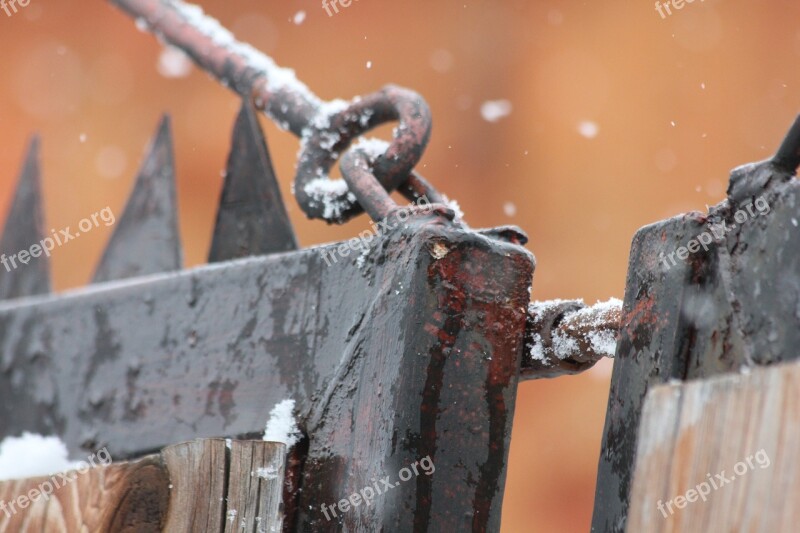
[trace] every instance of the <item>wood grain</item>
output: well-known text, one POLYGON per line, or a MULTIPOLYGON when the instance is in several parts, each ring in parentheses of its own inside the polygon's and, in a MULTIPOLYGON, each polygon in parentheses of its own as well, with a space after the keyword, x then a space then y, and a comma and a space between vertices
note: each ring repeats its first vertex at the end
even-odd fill
POLYGON ((116 532, 133 533, 167 531, 171 533, 208 532, 245 532, 280 531, 282 522, 281 499, 286 449, 284 444, 258 441, 230 441, 228 448, 224 439, 203 439, 165 448, 161 453, 130 462, 122 462, 59 475, 4 482, 0 483, 0 502, 6 502, 6 507, 0 507, 0 532, 39 533, 116 532), (46 488, 46 483, 54 485, 52 493, 47 499, 30 491, 46 488), (32 504, 21 501, 25 508, 20 508, 20 497, 32 494, 35 500, 32 504))
POLYGON ((169 503, 169 476, 157 455, 132 462, 115 464, 90 469, 82 474, 78 471, 67 472, 65 476, 41 477, 0 483, 0 502, 6 502, 7 506, 0 511, 0 531, 26 533, 65 533, 83 531, 159 531, 169 503), (50 498, 35 495, 34 490, 47 490, 47 482, 54 488, 50 498), (19 498, 31 494, 35 500, 31 505, 19 498))
POLYGON ((280 532, 282 525, 281 503, 286 457, 286 446, 264 446, 264 443, 256 441, 233 441, 230 451, 230 471, 227 495, 227 520, 225 526, 225 533, 233 533, 238 531, 267 532, 280 532))
POLYGON ((658 386, 648 393, 642 417, 627 531, 631 533, 650 532, 740 531, 745 532, 796 532, 800 521, 800 478, 797 474, 800 467, 800 364, 790 363, 739 375, 731 375, 678 385, 658 386))

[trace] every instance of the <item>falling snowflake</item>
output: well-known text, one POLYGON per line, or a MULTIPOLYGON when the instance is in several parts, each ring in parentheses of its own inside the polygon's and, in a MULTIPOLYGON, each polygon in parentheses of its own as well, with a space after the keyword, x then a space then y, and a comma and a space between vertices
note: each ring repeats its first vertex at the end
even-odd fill
POLYGON ((158 60, 157 70, 163 76, 167 78, 182 78, 188 76, 191 71, 192 65, 191 61, 187 55, 179 49, 171 46, 163 48, 158 60))
POLYGON ((599 127, 596 122, 586 120, 582 121, 578 125, 578 131, 580 135, 588 139, 593 139, 598 135, 599 131, 599 127))
POLYGON ((481 114, 484 120, 488 122, 495 122, 511 114, 513 107, 510 101, 506 100, 490 100, 483 103, 481 107, 481 114))

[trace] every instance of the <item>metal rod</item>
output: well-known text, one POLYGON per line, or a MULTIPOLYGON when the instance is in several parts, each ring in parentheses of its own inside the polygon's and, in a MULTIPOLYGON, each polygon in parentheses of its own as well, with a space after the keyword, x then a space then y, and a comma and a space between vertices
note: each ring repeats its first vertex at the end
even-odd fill
POLYGON ((318 112, 323 103, 307 86, 297 80, 292 70, 280 67, 270 58, 249 45, 238 42, 233 35, 214 19, 205 15, 199 7, 178 1, 158 0, 110 0, 116 5, 136 19, 140 28, 144 27, 165 42, 180 49, 190 56, 198 66, 216 78, 223 84, 246 98, 253 98, 257 109, 264 111, 275 121, 296 135, 301 136, 318 112))
POLYGON ((372 165, 375 179, 390 193, 405 183, 400 192, 412 200, 418 190, 433 191, 432 187, 412 171, 421 158, 430 136, 431 118, 430 110, 422 97, 413 91, 390 85, 375 93, 346 102, 341 100, 326 102, 320 99, 288 69, 280 67, 269 57, 250 46, 240 42, 214 19, 205 15, 201 8, 178 0, 109 0, 137 20, 139 25, 155 34, 163 41, 184 51, 204 70, 247 99, 251 99, 256 109, 263 111, 279 125, 302 139, 294 189, 298 203, 309 218, 323 219, 331 223, 343 223, 362 212, 365 206, 374 212, 384 211, 379 207, 358 205, 351 190, 328 183, 330 169, 355 138, 384 123, 397 120, 399 124, 387 149, 372 165))
POLYGON ((604 357, 613 357, 616 347, 616 340, 621 324, 621 302, 615 299, 588 307, 581 300, 557 300, 531 303, 528 310, 528 322, 526 334, 526 348, 524 353, 520 377, 524 380, 554 377, 580 373, 592 367, 604 357))

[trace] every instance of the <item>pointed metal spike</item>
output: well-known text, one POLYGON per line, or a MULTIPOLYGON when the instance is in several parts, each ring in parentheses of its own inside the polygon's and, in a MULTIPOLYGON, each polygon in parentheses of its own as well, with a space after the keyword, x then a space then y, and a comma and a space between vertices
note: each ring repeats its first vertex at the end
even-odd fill
POLYGON ((226 175, 209 256, 209 262, 217 262, 236 258, 296 250, 298 244, 284 205, 264 136, 255 112, 251 105, 244 102, 233 129, 231 150, 228 161, 226 175))
POLYGON ((39 160, 40 141, 37 135, 30 141, 24 165, 19 176, 17 187, 6 221, 0 245, 0 300, 43 294, 51 292, 49 256, 53 246, 45 246, 54 241, 50 238, 45 242, 44 219, 39 160), (34 252, 38 257, 33 257, 34 252))
POLYGON ((789 173, 794 174, 800 164, 800 116, 798 116, 790 129, 772 160, 774 164, 778 165, 789 173))
POLYGON ((123 214, 117 222, 115 230, 105 250, 92 281, 96 283, 144 275, 179 270, 182 265, 182 253, 178 225, 173 147, 169 117, 165 115, 160 123, 156 137, 149 149, 123 214))

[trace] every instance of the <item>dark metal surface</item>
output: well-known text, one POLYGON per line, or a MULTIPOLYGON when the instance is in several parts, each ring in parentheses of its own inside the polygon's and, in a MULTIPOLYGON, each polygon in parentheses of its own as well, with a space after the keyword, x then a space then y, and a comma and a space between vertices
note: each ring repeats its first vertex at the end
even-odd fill
POLYGON ((768 365, 799 358, 800 335, 800 184, 793 176, 795 169, 786 166, 800 146, 796 122, 775 159, 737 168, 732 172, 727 200, 710 209, 709 214, 691 213, 642 228, 634 237, 623 311, 621 337, 617 350, 600 459, 592 530, 598 532, 622 532, 625 526, 642 404, 649 388, 673 379, 686 380, 739 371, 755 365, 768 365), (694 239, 712 242, 673 265, 668 256, 694 239), (761 198, 769 210, 752 206, 761 198), (709 239, 714 224, 720 238, 709 239), (736 214, 747 212, 746 220, 736 214))
POLYGON ((633 240, 623 307, 620 336, 617 346, 599 464, 592 530, 596 532, 623 532, 636 447, 639 419, 646 392, 653 386, 684 377, 690 331, 689 326, 682 313, 687 295, 687 283, 693 276, 692 265, 682 262, 663 272, 659 267, 659 255, 672 253, 677 247, 696 237, 703 229, 703 221, 699 214, 681 216, 648 226, 639 230, 633 240))
POLYGON ((5 224, 0 246, 0 300, 50 293, 51 288, 50 281, 49 250, 44 254, 44 247, 52 249, 54 243, 51 234, 47 232, 44 218, 39 157, 40 143, 38 137, 34 137, 30 142, 22 169, 19 175, 17 187, 5 224), (28 254, 32 245, 39 243, 39 257, 23 257, 22 261, 17 254, 22 251, 28 254), (42 243, 45 236, 49 237, 50 244, 42 243))
POLYGON ((209 256, 209 262, 216 262, 256 255, 292 251, 298 248, 297 241, 282 200, 280 191, 262 129, 251 105, 245 101, 235 123, 232 139, 232 143, 209 256))
POLYGON ((413 91, 391 85, 364 97, 357 97, 349 102, 340 101, 324 102, 314 95, 309 88, 295 78, 294 72, 277 66, 272 59, 246 44, 240 43, 214 19, 205 16, 199 8, 177 0, 110 0, 115 4, 143 23, 162 40, 183 50, 202 68, 263 110, 283 128, 301 138, 301 148, 294 188, 296 199, 308 217, 326 220, 331 223, 343 223, 364 211, 356 201, 353 194, 344 187, 332 188, 319 186, 329 181, 329 170, 355 138, 384 123, 398 120, 393 140, 373 166, 374 175, 387 190, 392 191, 404 183, 410 184, 402 190, 407 193, 432 188, 427 182, 419 183, 419 176, 411 171, 422 156, 429 139, 431 126, 430 110, 422 97, 413 91))
POLYGON ((295 531, 373 530, 378 531, 497 531, 499 524, 506 465, 534 258, 522 248, 463 229, 435 211, 430 214, 414 213, 409 221, 375 240, 361 260, 355 252, 328 266, 323 257, 342 245, 247 259, 175 273, 98 285, 67 295, 0 304, 0 436, 28 431, 61 435, 73 453, 105 446, 116 459, 138 454, 183 440, 216 436, 260 435, 273 405, 287 398, 296 399, 301 426, 309 440, 301 473, 295 531), (319 505, 332 504, 428 455, 437 470, 399 485, 368 506, 357 507, 339 521, 326 521, 319 505))
POLYGON ((182 251, 178 225, 177 204, 175 186, 175 170, 172 139, 169 118, 165 116, 161 122, 138 175, 124 212, 118 219, 111 239, 106 247, 93 279, 95 283, 180 270, 182 263, 182 251))
POLYGON ((797 168, 800 167, 800 116, 798 116, 789 131, 780 147, 772 159, 773 163, 789 174, 794 174, 797 168))

